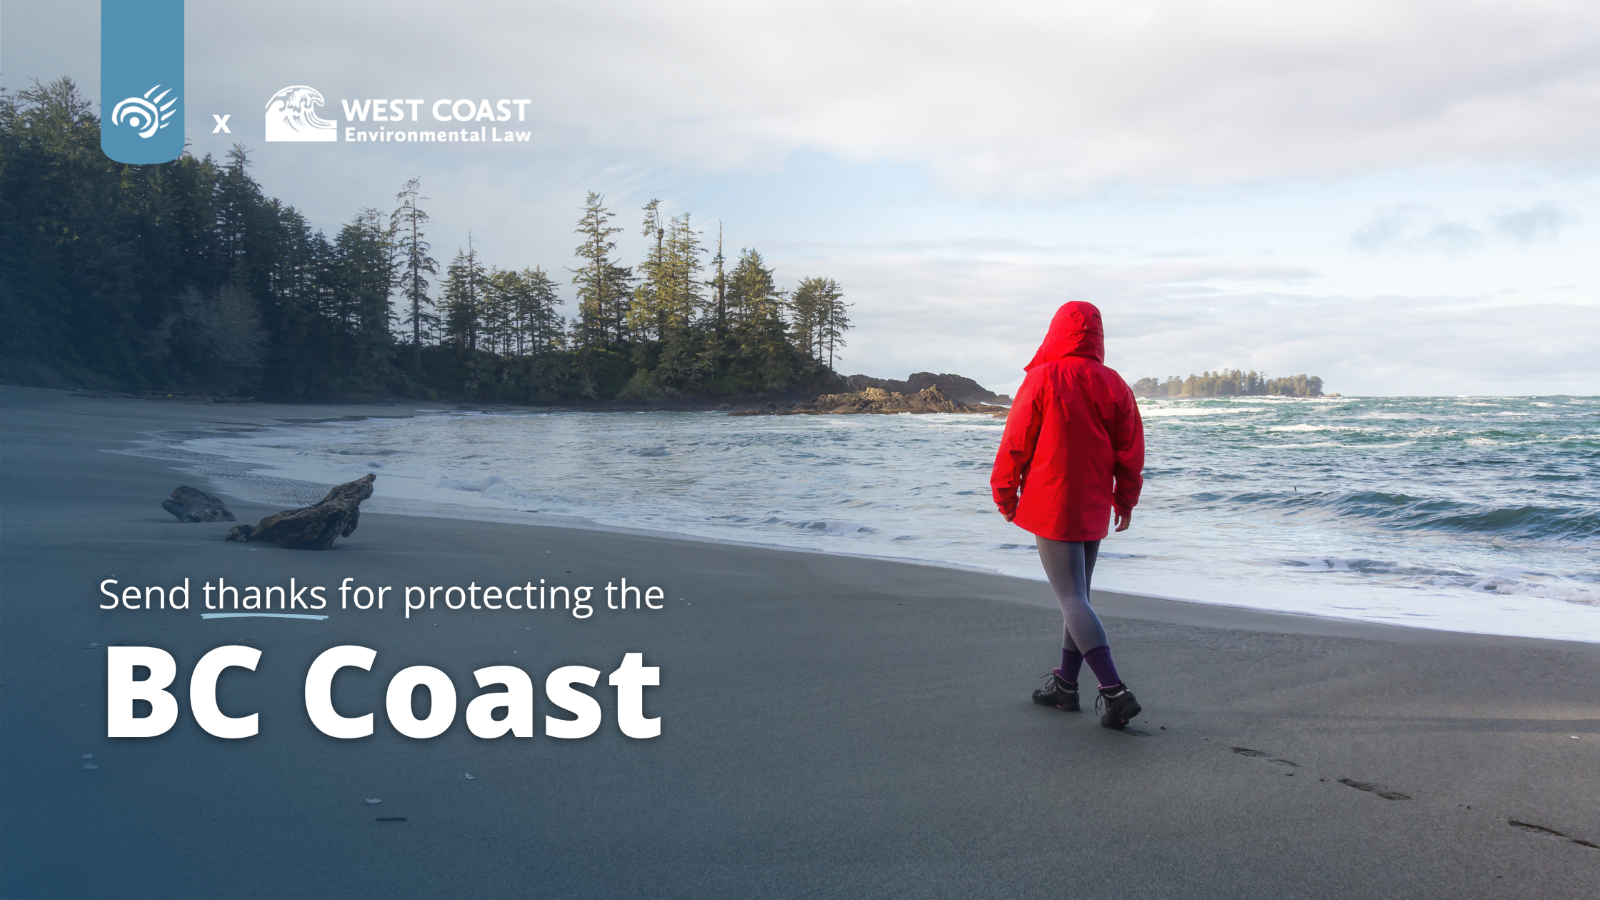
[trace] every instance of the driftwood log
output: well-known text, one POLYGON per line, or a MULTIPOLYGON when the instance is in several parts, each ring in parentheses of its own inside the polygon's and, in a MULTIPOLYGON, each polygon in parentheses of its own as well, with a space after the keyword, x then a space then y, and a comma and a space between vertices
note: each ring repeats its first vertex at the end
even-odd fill
POLYGON ((219 498, 204 491, 183 484, 174 490, 170 498, 162 502, 162 508, 175 516, 180 523, 236 521, 236 517, 219 498))
POLYGON ((336 486, 314 505, 269 515, 256 525, 239 525, 230 530, 226 539, 232 541, 264 541, 291 549, 327 550, 338 537, 347 537, 357 529, 360 503, 372 495, 375 475, 369 473, 360 479, 336 486))

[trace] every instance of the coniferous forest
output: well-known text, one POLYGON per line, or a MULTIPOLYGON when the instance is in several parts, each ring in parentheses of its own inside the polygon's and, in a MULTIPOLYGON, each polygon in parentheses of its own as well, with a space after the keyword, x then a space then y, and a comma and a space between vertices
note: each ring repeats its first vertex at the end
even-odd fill
POLYGON ((398 397, 505 402, 655 401, 674 398, 844 390, 831 365, 850 325, 841 287, 829 277, 804 278, 787 290, 754 248, 725 256, 719 226, 713 240, 687 214, 669 215, 654 200, 641 210, 647 257, 631 267, 615 257, 620 218, 591 192, 577 219, 575 255, 560 265, 501 268, 482 260, 469 237, 453 254, 435 245, 420 179, 401 184, 393 201, 357 212, 331 239, 252 179, 247 150, 238 145, 222 161, 186 155, 169 164, 124 166, 101 154, 98 119, 70 79, 0 95, 0 377, 12 383, 149 393, 165 392, 296 401, 398 397), (558 311, 563 290, 576 302, 570 322, 558 311))
POLYGON ((1148 377, 1140 379, 1130 386, 1137 397, 1191 397, 1264 396, 1323 397, 1323 380, 1316 376, 1299 375, 1270 378, 1264 374, 1230 369, 1213 372, 1208 371, 1198 375, 1191 374, 1186 378, 1171 376, 1164 381, 1148 377))

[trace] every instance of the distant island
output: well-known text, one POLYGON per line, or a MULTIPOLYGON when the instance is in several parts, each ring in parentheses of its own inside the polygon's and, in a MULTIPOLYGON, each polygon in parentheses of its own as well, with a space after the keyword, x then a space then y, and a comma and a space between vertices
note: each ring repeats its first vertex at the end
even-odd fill
POLYGON ((775 403, 769 403, 764 407, 732 411, 729 416, 790 415, 888 415, 892 414, 979 413, 1004 418, 1009 412, 1008 407, 983 404, 969 404, 954 400, 945 394, 937 384, 910 394, 866 386, 857 391, 838 394, 826 394, 782 409, 775 403))
POLYGON ((881 379, 859 374, 848 376, 847 381, 852 391, 859 392, 867 388, 876 388, 893 393, 913 395, 936 385, 948 399, 960 404, 992 404, 1009 405, 1012 399, 1007 395, 994 393, 972 379, 954 374, 936 374, 925 371, 911 374, 907 380, 881 379))
POLYGON ((1300 375, 1271 378, 1262 373, 1230 369, 1216 372, 1204 372, 1199 375, 1190 374, 1186 379, 1171 375, 1164 381, 1151 377, 1141 378, 1130 387, 1136 397, 1196 397, 1263 396, 1324 397, 1322 378, 1315 376, 1300 375))
POLYGON ((858 374, 845 378, 850 390, 842 393, 822 394, 784 407, 771 400, 763 406, 753 405, 728 413, 733 416, 820 414, 838 415, 887 414, 981 413, 1003 418, 1008 414, 1009 396, 992 392, 971 379, 958 374, 913 373, 907 380, 884 379, 858 374))

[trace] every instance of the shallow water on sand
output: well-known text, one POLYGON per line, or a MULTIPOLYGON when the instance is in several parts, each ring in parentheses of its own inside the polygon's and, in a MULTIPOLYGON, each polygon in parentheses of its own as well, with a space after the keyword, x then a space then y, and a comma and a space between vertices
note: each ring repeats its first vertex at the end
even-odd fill
MULTIPOLYGON (((1358 398, 1303 400, 1255 398, 1143 401, 1148 450, 1145 492, 1130 531, 1104 542, 1095 587, 1193 600, 1452 630, 1600 641, 1600 398, 1358 398)), ((553 412, 441 413, 408 418, 290 424, 242 434, 188 437, 183 448, 226 457, 251 473, 327 484, 378 472, 378 501, 389 510, 448 503, 466 514, 577 516, 605 525, 771 545, 971 566, 1042 580, 1032 537, 994 513, 986 480, 1003 423, 980 415, 728 417, 720 413, 553 412)), ((260 480, 235 482, 232 491, 256 499, 283 502, 260 480)))

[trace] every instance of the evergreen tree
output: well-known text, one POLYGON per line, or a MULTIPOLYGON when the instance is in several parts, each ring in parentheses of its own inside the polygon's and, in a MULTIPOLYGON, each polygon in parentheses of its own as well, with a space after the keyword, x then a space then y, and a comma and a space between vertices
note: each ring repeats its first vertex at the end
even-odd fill
POLYGON ((586 198, 583 215, 575 231, 585 237, 575 253, 585 263, 573 270, 572 282, 578 293, 578 315, 574 322, 574 341, 580 348, 587 349, 625 343, 628 335, 627 315, 630 297, 631 270, 615 264, 609 255, 616 247, 610 236, 623 230, 609 224, 614 214, 605 208, 603 195, 591 191, 586 198))
POLYGON ((380 212, 370 208, 362 211, 355 220, 343 228, 335 242, 337 260, 336 279, 332 293, 334 314, 353 338, 356 350, 356 364, 368 378, 373 377, 372 365, 379 356, 386 356, 392 342, 390 329, 392 317, 389 298, 395 282, 395 259, 392 242, 393 231, 382 226, 380 212))
POLYGON ((1206 371, 1198 375, 1191 374, 1186 378, 1170 376, 1164 381, 1148 377, 1137 380, 1131 387, 1137 397, 1206 397, 1275 395, 1279 396, 1312 397, 1322 396, 1323 381, 1319 377, 1303 375, 1270 378, 1262 373, 1228 369, 1215 372, 1206 371))
MULTIPOLYGON (((703 278, 700 238, 688 213, 668 219, 656 203, 648 210, 654 241, 636 294, 632 271, 613 260, 611 215, 599 194, 589 194, 578 230, 584 237, 573 279, 579 305, 569 350, 556 285, 543 268, 488 269, 470 240, 444 280, 451 346, 438 346, 440 320, 428 295, 440 266, 432 257, 418 179, 406 181, 390 217, 364 208, 329 239, 292 206, 267 195, 251 175, 249 153, 237 145, 220 160, 185 155, 170 163, 127 167, 99 153, 99 121, 70 80, 0 95, 0 363, 6 380, 47 386, 236 393, 287 401, 402 391, 433 397, 465 394, 511 400, 609 399, 629 384, 637 397, 692 393, 726 394, 805 387, 838 388, 836 377, 817 362, 847 326, 835 282, 807 279, 789 301, 759 254, 746 249, 729 270, 720 233, 711 278, 703 278), (409 343, 408 378, 390 380, 399 356, 396 339, 409 343), (394 332, 390 295, 398 294, 403 331, 394 332)), ((1317 379, 1262 379, 1261 390, 1313 392, 1317 379)))
POLYGON ((491 266, 483 281, 480 305, 481 337, 480 347, 502 356, 519 355, 517 347, 516 311, 517 299, 522 290, 520 274, 512 270, 501 270, 491 266))
POLYGON ((647 259, 639 268, 642 276, 634 294, 630 323, 636 336, 653 335, 656 341, 663 342, 680 335, 701 317, 703 310, 699 233, 693 230, 690 214, 685 213, 664 224, 659 211, 659 201, 653 200, 645 206, 644 236, 654 240, 647 259))
POLYGON ((833 368, 836 349, 846 344, 842 334, 851 327, 847 312, 851 304, 844 303, 841 287, 832 279, 827 279, 820 289, 819 296, 818 360, 822 359, 821 348, 826 347, 826 364, 829 369, 833 368))
POLYGON ((727 315, 726 296, 727 280, 725 272, 725 259, 723 247, 723 237, 722 224, 719 219, 717 249, 713 261, 715 268, 715 276, 705 284, 713 289, 715 298, 714 302, 715 330, 719 336, 726 332, 727 324, 727 315))
POLYGON ((845 311, 848 305, 843 303, 841 290, 837 282, 829 278, 813 277, 803 279, 790 300, 790 317, 796 344, 807 349, 816 360, 826 359, 831 368, 834 347, 843 345, 842 333, 850 327, 845 311))
POLYGON ((438 274, 437 261, 430 256, 431 245, 426 241, 423 227, 429 216, 417 206, 417 201, 427 199, 420 196, 420 178, 413 177, 407 181, 396 197, 400 204, 391 217, 399 263, 398 287, 405 312, 402 321, 411 330, 412 364, 415 372, 422 373, 421 350, 424 341, 432 338, 432 330, 439 323, 428 297, 429 282, 427 276, 438 274))
POLYGON ((684 331, 702 317, 704 303, 699 275, 702 269, 699 235, 692 227, 690 213, 686 212, 672 219, 663 254, 665 289, 662 332, 666 335, 684 331))
MULTIPOLYGON (((520 272, 521 290, 517 297, 517 314, 519 341, 524 341, 529 355, 542 356, 565 349, 565 323, 556 309, 560 301, 555 289, 555 283, 542 268, 534 267, 520 272)), ((519 343, 519 354, 523 353, 523 344, 519 343)))
POLYGON ((773 270, 767 267, 759 252, 751 248, 745 248, 728 279, 728 303, 733 332, 738 342, 737 358, 739 365, 753 367, 758 374, 762 390, 782 389, 791 382, 794 371, 788 350, 790 346, 783 317, 784 293, 777 288, 773 270))
POLYGON ((131 282, 134 250, 116 237, 121 216, 108 214, 121 195, 122 170, 99 152, 97 120, 69 78, 52 84, 0 95, 0 310, 3 314, 0 343, 9 371, 17 371, 51 386, 98 382, 148 383, 157 376, 116 341, 140 330, 137 315, 138 296, 117 284, 131 282))
POLYGON ((479 261, 469 235, 468 247, 460 251, 448 267, 442 292, 445 332, 454 342, 471 350, 477 350, 479 334, 482 324, 484 288, 487 273, 479 261))
POLYGON ((644 263, 638 267, 639 282, 634 292, 629 314, 629 325, 634 335, 644 337, 653 333, 656 341, 665 341, 670 300, 669 267, 666 259, 665 236, 666 230, 662 223, 658 199, 652 199, 643 207, 644 215, 641 235, 649 240, 651 248, 644 263))
POLYGON ((766 266, 759 252, 750 248, 744 248, 729 278, 727 303, 733 327, 748 335, 765 334, 782 329, 783 294, 776 286, 773 270, 766 266))
POLYGON ((820 319, 819 311, 820 301, 819 293, 826 279, 815 277, 806 277, 801 279, 797 288, 790 296, 790 318, 792 333, 796 345, 804 348, 814 357, 822 355, 819 345, 820 319))

